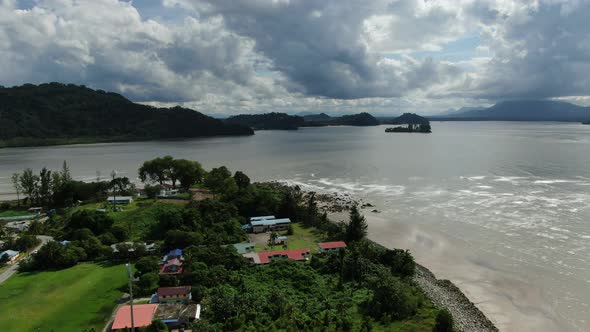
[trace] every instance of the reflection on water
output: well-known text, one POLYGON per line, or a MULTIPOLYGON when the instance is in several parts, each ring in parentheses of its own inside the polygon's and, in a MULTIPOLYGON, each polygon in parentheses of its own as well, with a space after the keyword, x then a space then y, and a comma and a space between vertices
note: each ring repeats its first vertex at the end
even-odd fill
POLYGON ((433 123, 433 134, 384 134, 384 127, 353 128, 348 127, 308 128, 297 131, 276 131, 258 132, 255 136, 174 141, 121 143, 37 148, 0 149, 0 193, 11 192, 9 175, 28 166, 38 171, 42 166, 59 169, 63 160, 67 160, 75 177, 88 180, 96 178, 97 171, 106 176, 114 169, 121 174, 137 180, 137 168, 142 161, 166 154, 201 161, 206 168, 226 164, 233 170, 243 170, 257 180, 281 179, 310 189, 347 192, 377 204, 382 213, 378 215, 370 213, 370 232, 379 242, 411 248, 418 259, 442 276, 452 279, 503 329, 515 331, 533 329, 541 331, 559 330, 590 331, 586 316, 590 309, 590 206, 590 127, 576 124, 540 123, 465 122, 461 123, 433 123))

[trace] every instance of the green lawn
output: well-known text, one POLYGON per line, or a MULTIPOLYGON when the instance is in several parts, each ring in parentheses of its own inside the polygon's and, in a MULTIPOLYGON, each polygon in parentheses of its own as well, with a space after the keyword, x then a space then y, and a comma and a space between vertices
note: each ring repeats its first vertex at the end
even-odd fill
POLYGON ((0 217, 12 217, 19 216, 30 215, 35 214, 25 210, 6 210, 8 211, 4 211, 0 212, 0 217))
POLYGON ((126 285, 127 279, 125 265, 103 266, 92 264, 81 264, 74 267, 59 271, 32 273, 20 273, 13 276, 0 286, 0 330, 5 332, 18 331, 81 331, 91 328, 101 331, 116 305, 116 300, 123 294, 118 289, 126 285))
POLYGON ((72 210, 70 213, 83 209, 94 210, 98 208, 107 208, 107 212, 114 220, 115 225, 120 225, 128 229, 131 235, 131 240, 135 241, 139 240, 148 234, 152 226, 157 223, 157 214, 160 209, 176 209, 181 210, 183 206, 167 202, 164 200, 155 202, 153 199, 145 199, 142 198, 134 200, 130 205, 116 205, 122 211, 112 211, 111 206, 108 206, 104 203, 93 203, 83 205, 72 210))
MULTIPOLYGON (((287 249, 300 249, 305 248, 310 249, 311 253, 316 253, 318 249, 317 243, 322 242, 321 236, 320 232, 316 229, 312 227, 307 227, 299 223, 292 223, 291 225, 293 229, 293 235, 288 235, 287 245, 287 249)), ((254 247, 256 252, 264 251, 265 250, 263 245, 258 244, 254 247)), ((277 245, 270 248, 269 246, 269 250, 282 250, 284 249, 283 245, 277 245)), ((286 231, 280 233, 280 235, 286 235, 286 231)))

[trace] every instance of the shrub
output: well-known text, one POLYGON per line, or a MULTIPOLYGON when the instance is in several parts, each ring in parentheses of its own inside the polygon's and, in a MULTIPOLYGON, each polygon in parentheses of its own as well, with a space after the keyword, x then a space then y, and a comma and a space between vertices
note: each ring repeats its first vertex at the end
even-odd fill
POLYGON ((452 332, 453 330, 453 318, 449 311, 445 309, 441 309, 437 314, 435 322, 435 325, 433 329, 433 332, 452 332))

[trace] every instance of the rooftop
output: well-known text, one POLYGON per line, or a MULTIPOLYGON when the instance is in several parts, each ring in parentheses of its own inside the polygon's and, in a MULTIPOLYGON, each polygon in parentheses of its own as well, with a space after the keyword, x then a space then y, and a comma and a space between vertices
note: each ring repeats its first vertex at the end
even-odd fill
POLYGON ((191 290, 192 286, 180 286, 178 287, 162 287, 158 288, 157 293, 158 296, 165 296, 180 295, 185 296, 189 294, 191 290))
POLYGON ((275 216, 271 216, 273 215, 269 216, 261 216, 251 217, 250 220, 251 221, 266 220, 275 219, 275 216))
POLYGON ((274 257, 282 257, 298 261, 305 260, 306 258, 304 255, 311 253, 309 249, 304 248, 304 249, 283 250, 279 251, 264 251, 258 253, 260 264, 265 264, 270 263, 270 259, 274 257))
POLYGON ((9 259, 19 254, 19 251, 9 250, 7 250, 0 253, 0 257, 7 255, 9 259))
POLYGON ((131 196, 114 196, 116 197, 111 196, 107 198, 108 201, 117 200, 131 200, 134 198, 131 196))
POLYGON ((345 242, 343 241, 337 241, 333 242, 329 242, 319 243, 318 246, 322 249, 326 250, 327 249, 342 248, 346 248, 347 246, 345 242))
POLYGON ((234 246, 239 254, 243 254, 248 252, 250 250, 254 249, 255 245, 254 243, 236 243, 231 245, 234 246))
POLYGON ((284 218, 282 219, 269 219, 261 220, 251 221, 251 225, 254 226, 269 226, 278 224, 291 223, 291 220, 288 218, 284 218))
POLYGON ((161 270, 160 273, 167 274, 173 274, 182 273, 183 271, 182 265, 183 265, 181 261, 176 258, 174 258, 163 265, 161 270))
MULTIPOLYGON (((133 307, 134 323, 135 327, 143 327, 151 325, 155 312, 158 306, 157 304, 143 304, 139 305, 134 305, 133 307)), ((113 324, 111 329, 123 329, 131 327, 131 310, 129 304, 121 307, 117 310, 113 324)))

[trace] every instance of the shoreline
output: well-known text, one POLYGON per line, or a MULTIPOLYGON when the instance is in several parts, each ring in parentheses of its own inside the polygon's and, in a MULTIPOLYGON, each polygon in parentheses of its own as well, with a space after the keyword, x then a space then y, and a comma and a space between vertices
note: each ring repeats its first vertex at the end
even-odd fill
MULTIPOLYGON (((413 280, 432 302, 437 306, 447 309, 453 316, 455 328, 459 331, 469 332, 476 331, 500 331, 493 322, 466 296, 464 292, 451 281, 446 279, 437 279, 435 275, 426 267, 416 261, 416 273, 413 280)), ((372 213, 376 214, 380 213, 379 209, 374 205, 361 199, 355 199, 350 194, 327 193, 315 193, 318 204, 318 208, 328 214, 328 219, 332 222, 337 222, 348 219, 348 211, 353 204, 357 204, 369 222, 370 216, 366 213, 372 213)), ((391 249, 391 246, 387 246, 380 243, 374 238, 368 235, 368 239, 377 245, 391 249)), ((305 198, 311 191, 302 191, 305 198)))

